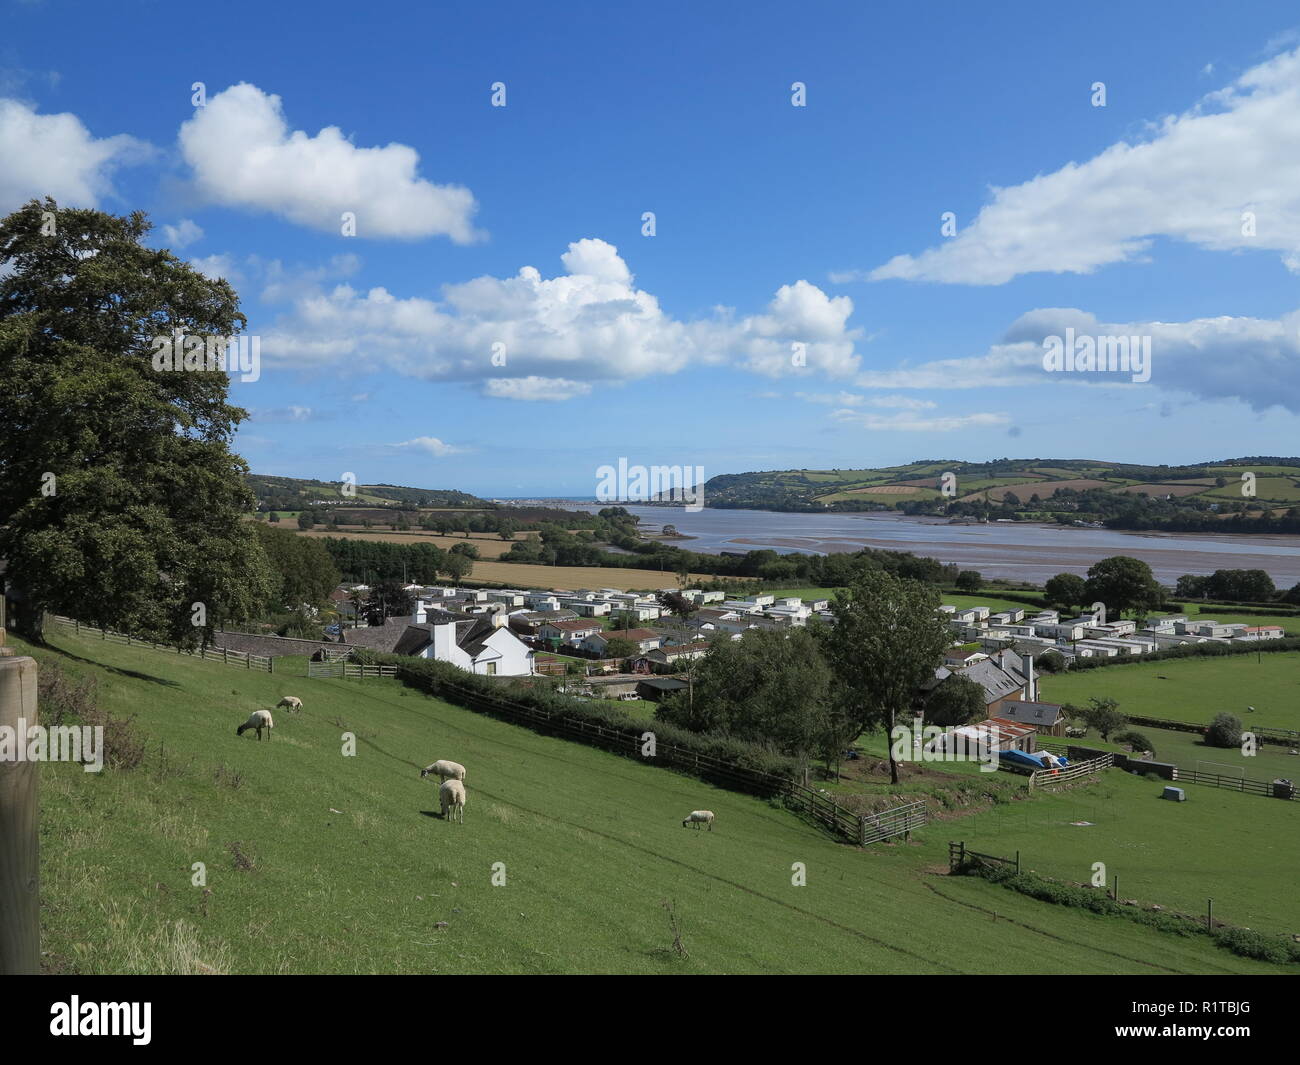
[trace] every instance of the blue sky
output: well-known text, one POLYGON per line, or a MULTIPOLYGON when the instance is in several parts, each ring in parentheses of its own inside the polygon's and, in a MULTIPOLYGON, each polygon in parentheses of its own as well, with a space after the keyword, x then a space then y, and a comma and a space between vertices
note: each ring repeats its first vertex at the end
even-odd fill
POLYGON ((252 412, 235 443, 256 472, 458 488, 487 495, 592 495, 601 464, 702 465, 706 476, 755 469, 895 464, 921 458, 1086 457, 1174 463, 1250 454, 1296 454, 1300 431, 1300 16, 1285 4, 1036 5, 676 4, 609 10, 613 5, 327 3, 191 5, 0 1, 0 211, 47 192, 64 203, 151 214, 157 242, 235 285, 263 353, 260 379, 232 386, 234 400, 252 412), (1042 342, 1070 327, 1078 334, 1151 338, 1150 381, 1123 372, 1047 373, 1042 342), (356 214, 356 236, 340 233, 342 211, 356 214), (205 84, 205 107, 191 106, 193 83, 205 84), (806 106, 792 106, 793 83, 806 85, 806 106), (491 106, 495 82, 505 83, 505 107, 491 106))

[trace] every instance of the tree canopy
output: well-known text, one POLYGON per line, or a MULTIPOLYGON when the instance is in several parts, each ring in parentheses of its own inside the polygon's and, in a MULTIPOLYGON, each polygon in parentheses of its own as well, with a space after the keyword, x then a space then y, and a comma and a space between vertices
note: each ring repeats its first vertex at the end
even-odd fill
POLYGON ((151 226, 142 212, 120 217, 93 210, 60 209, 52 199, 31 202, 0 221, 0 554, 26 604, 30 630, 38 633, 41 611, 59 611, 107 627, 188 645, 204 640, 220 622, 254 616, 271 592, 272 579, 253 524, 241 520, 253 507, 245 463, 230 451, 231 436, 247 412, 227 402, 229 379, 223 369, 156 369, 154 340, 181 328, 189 336, 231 337, 246 324, 230 284, 208 278, 167 251, 143 244, 151 226))
MULTIPOLYGON (((951 640, 946 622, 937 614, 940 596, 933 586, 876 569, 864 568, 856 573, 831 607, 836 622, 824 631, 825 652, 838 681, 836 702, 840 713, 859 730, 882 729, 888 736, 899 714, 907 712, 922 684, 931 678, 951 640)), ((891 746, 890 765, 892 782, 898 782, 898 769, 891 746)))

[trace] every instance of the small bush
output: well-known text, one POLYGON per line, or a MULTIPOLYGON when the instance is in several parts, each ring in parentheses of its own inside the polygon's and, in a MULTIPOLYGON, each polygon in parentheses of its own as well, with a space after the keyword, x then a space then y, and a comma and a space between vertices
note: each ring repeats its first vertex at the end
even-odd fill
POLYGON ((1216 715, 1207 729, 1205 735, 1205 741, 1208 746, 1224 748, 1240 747, 1243 725, 1240 719, 1229 713, 1223 712, 1216 715))
POLYGON ((73 721, 84 723, 87 715, 94 712, 96 706, 97 684, 92 677, 77 682, 47 659, 42 658, 38 663, 37 676, 37 694, 40 724, 53 728, 73 721))
POLYGON ((1111 741, 1117 744, 1130 746, 1134 752, 1146 752, 1154 756, 1156 752, 1154 746, 1146 736, 1136 730, 1127 730, 1119 733, 1111 737, 1111 741))

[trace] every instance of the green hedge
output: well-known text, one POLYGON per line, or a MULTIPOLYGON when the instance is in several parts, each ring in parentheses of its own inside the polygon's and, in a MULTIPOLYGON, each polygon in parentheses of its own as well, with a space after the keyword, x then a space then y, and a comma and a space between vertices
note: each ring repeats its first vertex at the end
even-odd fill
MULTIPOLYGON (((629 722, 627 716, 614 707, 561 695, 549 689, 472 675, 449 663, 358 649, 353 654, 357 662, 398 666, 398 678, 406 685, 456 705, 460 693, 466 691, 499 707, 506 718, 512 706, 545 712, 554 723, 600 725, 629 739, 625 750, 621 744, 615 751, 632 755, 639 748, 641 733, 652 729, 661 752, 667 747, 676 747, 689 754, 720 760, 738 774, 766 774, 787 781, 796 779, 799 770, 793 759, 771 749, 716 733, 696 733, 658 720, 651 725, 641 722, 629 722)), ((734 789, 740 782, 727 782, 702 770, 699 775, 734 789)), ((749 791, 771 791, 756 781, 749 791)), ((690 768, 677 760, 674 768, 690 768)), ((660 761, 672 761, 662 753, 660 761)), ((533 727, 531 722, 515 722, 533 727)))
POLYGON ((1281 937, 1247 929, 1225 926, 1210 930, 1196 920, 1168 912, 1128 906, 1110 898, 1103 889, 1090 888, 1053 880, 1028 872, 1017 873, 1011 866, 994 866, 977 859, 970 859, 956 871, 960 875, 976 875, 1027 896, 1055 904, 1083 909, 1099 915, 1121 917, 1165 932, 1183 936, 1206 935, 1219 946, 1239 956, 1275 963, 1300 963, 1300 944, 1281 937))
POLYGON ((1077 658, 1070 667, 1071 671, 1094 669, 1128 664, 1186 658, 1227 656, 1257 653, 1272 653, 1300 650, 1300 637, 1285 637, 1280 639, 1234 642, 1227 644, 1213 643, 1185 644, 1150 653, 1138 655, 1122 655, 1111 658, 1099 657, 1077 658))

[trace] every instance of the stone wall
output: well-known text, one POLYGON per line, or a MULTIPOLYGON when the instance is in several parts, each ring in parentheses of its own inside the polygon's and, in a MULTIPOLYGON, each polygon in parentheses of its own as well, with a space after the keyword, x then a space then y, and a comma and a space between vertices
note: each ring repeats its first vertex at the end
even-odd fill
POLYGON ((262 635, 257 635, 223 630, 216 633, 213 642, 216 647, 271 657, 290 655, 313 654, 322 647, 339 650, 341 645, 334 642, 315 641, 262 635))

